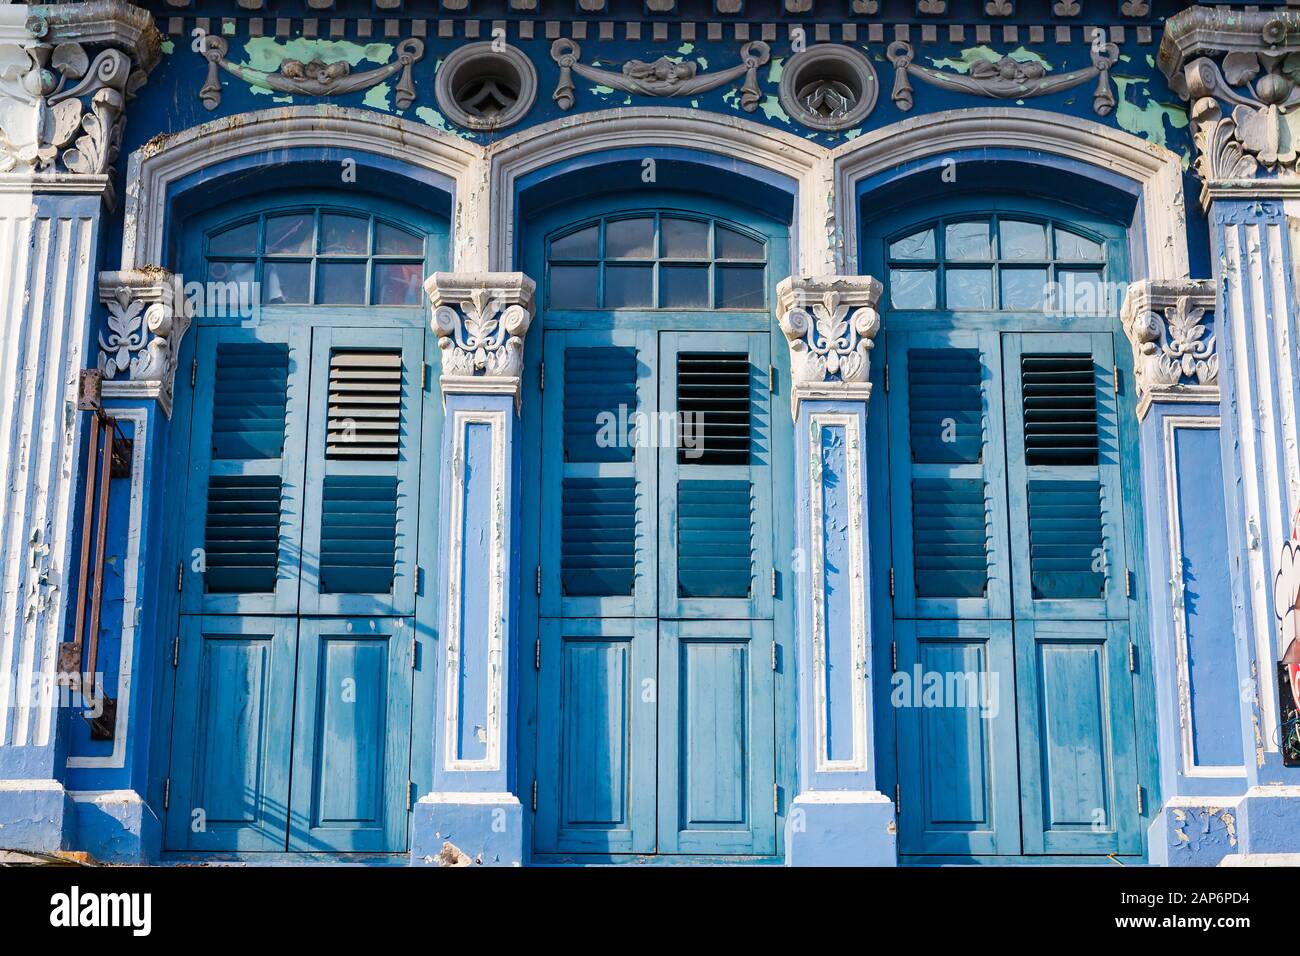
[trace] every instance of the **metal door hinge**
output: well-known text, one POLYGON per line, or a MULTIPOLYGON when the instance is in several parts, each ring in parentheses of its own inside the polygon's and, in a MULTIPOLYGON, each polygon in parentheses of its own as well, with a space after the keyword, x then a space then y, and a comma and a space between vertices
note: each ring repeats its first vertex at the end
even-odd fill
POLYGON ((771 569, 770 584, 771 596, 775 597, 777 593, 777 573, 775 569, 771 569))
POLYGON ((1124 572, 1125 595, 1127 599, 1132 597, 1132 581, 1131 572, 1127 567, 1124 572))
POLYGON ((408 779, 408 805, 407 807, 408 811, 412 809, 415 801, 415 786, 414 781, 408 779))
POLYGON ((774 783, 773 788, 773 813, 779 813, 780 809, 779 792, 779 785, 774 783))
POLYGON ((164 782, 163 806, 165 810, 169 809, 170 799, 170 777, 167 777, 164 782))
POLYGON ((883 382, 884 390, 887 394, 890 390, 890 378, 889 365, 886 363, 883 368, 883 382))
POLYGON ((178 562, 176 588, 179 593, 183 590, 183 580, 184 562, 178 562))
POLYGON ((893 567, 891 566, 889 570, 889 594, 892 599, 895 595, 895 572, 893 567))
POLYGON ((775 369, 773 364, 769 364, 768 387, 769 392, 774 392, 775 374, 775 369))
POLYGON ((411 668, 413 670, 417 669, 418 653, 418 642, 417 638, 413 636, 411 640, 410 650, 411 668))
POLYGON ((421 391, 427 390, 428 386, 428 378, 429 366, 427 362, 421 361, 421 391))
POLYGON ((778 665, 778 644, 773 641, 771 652, 771 669, 776 672, 778 665))
POLYGON ((1137 811, 1140 816, 1144 814, 1145 810, 1144 788, 1138 784, 1137 791, 1137 811))
POLYGON ((538 805, 538 783, 535 778, 532 784, 532 791, 531 800, 532 810, 536 812, 538 805))
POLYGON ((420 566, 416 565, 413 570, 412 579, 412 586, 413 594, 416 598, 419 596, 420 574, 420 566))
POLYGON ((1114 395, 1118 398, 1120 394, 1120 371, 1117 365, 1113 367, 1113 385, 1114 395))
POLYGON ((541 362, 539 366, 539 391, 544 391, 545 379, 545 363, 541 362))
POLYGON ((897 643, 892 641, 891 646, 891 670, 896 673, 898 669, 898 664, 897 643))
POLYGON ((191 387, 196 386, 198 364, 197 357, 192 360, 191 371, 191 387))
POLYGON ((180 637, 178 634, 174 639, 172 659, 172 664, 174 668, 178 666, 179 661, 180 637))
POLYGON ((536 568, 535 579, 535 591, 539 597, 542 593, 542 570, 539 564, 536 568))
POLYGON ((1130 672, 1136 672, 1136 645, 1131 640, 1128 645, 1128 664, 1130 672))
POLYGON ((895 803, 896 815, 901 815, 901 787, 896 783, 895 790, 895 803))
POLYGON ((542 651, 542 647, 540 639, 535 642, 535 670, 540 670, 542 651))

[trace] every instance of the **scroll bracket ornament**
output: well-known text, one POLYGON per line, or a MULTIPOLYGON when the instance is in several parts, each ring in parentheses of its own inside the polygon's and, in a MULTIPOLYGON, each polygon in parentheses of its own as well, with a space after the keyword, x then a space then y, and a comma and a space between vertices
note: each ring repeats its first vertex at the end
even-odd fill
POLYGON ((778 286, 779 322, 790 350, 792 389, 792 413, 797 419, 800 402, 806 400, 868 400, 870 396, 870 354, 881 322, 877 308, 882 287, 879 281, 868 276, 789 277, 778 286))
POLYGON ((1219 361, 1215 335, 1211 333, 1206 317, 1215 308, 1215 295, 1212 280, 1168 280, 1145 280, 1130 286, 1122 309, 1122 324, 1133 350, 1138 419, 1143 419, 1154 402, 1218 402, 1219 361))
POLYGON ((575 102, 573 74, 612 89, 632 94, 663 98, 692 96, 714 90, 744 76, 745 80, 740 92, 740 106, 747 112, 753 112, 764 97, 756 78, 758 69, 770 60, 770 47, 764 41, 750 41, 741 47, 742 63, 710 74, 700 75, 694 62, 680 61, 662 57, 653 62, 634 60, 626 62, 618 73, 580 63, 581 49, 572 39, 560 38, 552 44, 551 55, 561 70, 553 98, 562 111, 571 109, 575 102))
POLYGON ((223 37, 210 35, 205 38, 202 54, 209 63, 207 77, 199 95, 206 109, 215 110, 220 104, 222 95, 220 74, 222 70, 252 85, 282 93, 315 97, 332 97, 373 88, 399 72, 401 76, 394 89, 394 101, 398 110, 408 109, 416 99, 411 67, 424 56, 425 43, 417 38, 407 38, 396 45, 394 61, 375 69, 355 74, 347 61, 326 62, 319 58, 307 62, 291 59, 283 60, 276 72, 259 71, 230 61, 227 57, 229 46, 223 37))
POLYGON ((99 279, 99 299, 107 308, 106 326, 98 335, 99 352, 98 367, 103 374, 105 395, 120 397, 153 397, 170 418, 177 361, 181 340, 190 324, 190 307, 174 275, 162 269, 153 267, 139 270, 101 273, 99 279))
POLYGON ((1017 60, 1005 55, 999 61, 978 60, 971 64, 968 73, 958 73, 916 65, 913 45, 904 41, 895 41, 887 47, 886 55, 895 68, 895 80, 891 100, 904 112, 912 110, 914 98, 911 80, 916 79, 939 88, 997 99, 1018 100, 1053 94, 1079 86, 1096 78, 1097 84, 1093 99, 1093 111, 1101 117, 1110 114, 1117 103, 1108 76, 1119 57, 1118 47, 1111 43, 1093 43, 1090 48, 1092 62, 1089 67, 1055 75, 1048 74, 1044 65, 1036 60, 1017 60))
POLYGON ((441 354, 441 387, 444 395, 455 393, 510 395, 514 398, 517 412, 520 407, 524 341, 533 316, 535 282, 521 273, 435 273, 426 280, 425 289, 434 310, 432 322, 441 354))

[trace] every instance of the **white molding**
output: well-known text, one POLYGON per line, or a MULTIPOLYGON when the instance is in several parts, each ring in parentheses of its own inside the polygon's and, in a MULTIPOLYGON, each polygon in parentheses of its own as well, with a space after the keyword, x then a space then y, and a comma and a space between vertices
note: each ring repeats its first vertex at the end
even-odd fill
POLYGON ((1140 184, 1148 277, 1159 279, 1187 278, 1189 270, 1181 158, 1164 147, 1089 120, 1048 111, 1015 107, 984 107, 944 111, 908 119, 872 131, 836 148, 832 153, 835 168, 834 191, 836 221, 846 243, 843 271, 851 274, 858 270, 856 189, 858 181, 922 158, 981 149, 1005 149, 1059 155, 1113 173, 1140 184))
POLYGON ((486 181, 485 149, 420 123, 376 111, 319 105, 282 107, 239 114, 198 125, 178 133, 158 136, 131 153, 128 165, 121 271, 162 264, 164 231, 170 184, 197 171, 240 157, 306 147, 331 147, 394 158, 411 166, 444 175, 456 181, 452 220, 455 269, 476 258, 482 232, 464 215, 464 206, 487 202, 477 184, 486 181))
POLYGON ((448 579, 445 609, 445 645, 446 689, 443 717, 444 729, 443 768, 448 771, 500 771, 504 752, 502 710, 506 702, 504 605, 506 578, 504 538, 506 530, 506 410, 454 409, 444 427, 452 429, 452 475, 448 521, 448 579), (460 675, 463 646, 460 625, 463 601, 461 572, 465 543, 462 531, 464 500, 468 488, 464 473, 466 425, 487 423, 492 429, 492 470, 489 491, 491 502, 491 527, 486 530, 490 543, 487 615, 488 643, 485 659, 473 663, 484 668, 487 697, 485 704, 485 750, 483 758, 468 760, 456 758, 460 728, 460 675))
POLYGON ((517 796, 508 792, 454 791, 433 791, 419 798, 418 802, 422 804, 444 805, 449 804, 474 805, 518 805, 520 802, 517 796))
POLYGON ((863 541, 863 509, 854 507, 854 502, 863 502, 862 453, 860 436, 861 416, 855 413, 839 412, 812 412, 809 419, 809 441, 811 552, 811 630, 815 757, 816 773, 863 772, 869 770, 868 755, 869 751, 868 678, 865 581, 866 577, 863 541), (821 438, 824 429, 844 429, 845 491, 847 503, 848 568, 850 615, 849 626, 852 661, 852 758, 845 760, 833 760, 828 757, 829 741, 826 717, 827 705, 826 675, 825 564, 824 538, 826 531, 821 470, 821 438))
POLYGON ((1178 429, 1220 430, 1221 422, 1219 416, 1169 415, 1163 419, 1164 460, 1166 499, 1166 518, 1169 540, 1171 586, 1180 597, 1178 605, 1173 608, 1175 673, 1179 720, 1181 771, 1187 777, 1245 777, 1245 765, 1204 765, 1195 763, 1191 693, 1190 653, 1185 602, 1181 597, 1184 590, 1182 562, 1182 547, 1183 529, 1179 518, 1178 459, 1175 439, 1178 429))
POLYGON ((516 185, 520 178, 535 171, 589 153, 623 149, 677 147, 745 162, 786 176, 796 183, 796 273, 823 274, 835 271, 828 245, 830 151, 799 137, 743 118, 679 108, 642 107, 587 112, 562 118, 513 134, 490 148, 491 200, 479 225, 490 238, 489 270, 510 272, 518 267, 514 260, 516 185))
POLYGON ((122 573, 122 614, 117 689, 117 705, 112 753, 102 756, 68 756, 68 768, 120 768, 125 766, 131 702, 133 694, 133 666, 137 628, 137 611, 142 603, 139 582, 146 452, 148 445, 149 411, 145 409, 115 410, 110 411, 116 421, 133 423, 131 474, 126 550, 122 573))

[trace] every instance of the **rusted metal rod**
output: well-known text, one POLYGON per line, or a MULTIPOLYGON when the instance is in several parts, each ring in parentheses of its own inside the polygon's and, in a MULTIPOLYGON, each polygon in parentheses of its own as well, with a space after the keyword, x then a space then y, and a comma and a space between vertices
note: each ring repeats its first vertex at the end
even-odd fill
POLYGON ((91 607, 91 616, 86 647, 83 659, 85 679, 90 682, 93 690, 98 658, 99 628, 102 605, 108 511, 110 496, 111 476, 115 422, 101 411, 96 411, 96 419, 102 415, 105 419, 103 433, 104 446, 100 462, 99 486, 100 490, 94 561, 94 600, 91 607))
MULTIPOLYGON (((91 543, 89 531, 94 513, 96 486, 94 478, 97 466, 100 437, 100 417, 94 413, 91 421, 88 454, 87 482, 84 488, 84 498, 82 527, 86 530, 82 537, 79 569, 74 638, 70 654, 65 652, 61 661, 61 670, 68 676, 70 666, 75 666, 77 675, 81 674, 81 649, 84 645, 85 611, 89 584, 91 543)), ((77 686, 79 677, 67 676, 64 678, 77 686)))

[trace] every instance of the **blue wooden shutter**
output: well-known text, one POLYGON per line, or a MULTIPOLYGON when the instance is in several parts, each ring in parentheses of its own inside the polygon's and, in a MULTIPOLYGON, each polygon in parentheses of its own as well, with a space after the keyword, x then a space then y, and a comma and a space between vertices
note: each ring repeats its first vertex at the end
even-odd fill
POLYGON ((891 481, 895 615, 901 618, 1006 618, 1011 613, 1002 426, 1002 393, 996 337, 984 333, 889 333, 886 345, 891 387, 888 398, 891 447, 891 481))
POLYGON ((182 607, 188 613, 294 613, 298 607, 298 576, 308 384, 308 334, 301 329, 200 328, 196 350, 194 414, 184 532, 182 607))
POLYGON ((423 331, 419 329, 317 329, 313 334, 312 416, 307 448, 307 521, 303 538, 302 610, 307 613, 332 613, 356 615, 411 614, 416 600, 415 566, 423 397, 423 331))
POLYGON ((768 336, 746 333, 661 332, 660 416, 678 436, 677 447, 659 455, 660 617, 714 616, 753 618, 771 615, 772 597, 769 353, 768 336))
POLYGON ((654 614, 653 466, 656 451, 644 429, 656 420, 653 337, 643 332, 599 332, 547 332, 544 351, 548 380, 543 391, 542 615, 574 617, 647 616, 654 614))
POLYGON ((1012 334, 1003 337, 1006 386, 1009 501, 1015 535, 1014 561, 1016 617, 1080 619, 1127 618, 1126 562, 1113 348, 1110 334, 1012 334))

